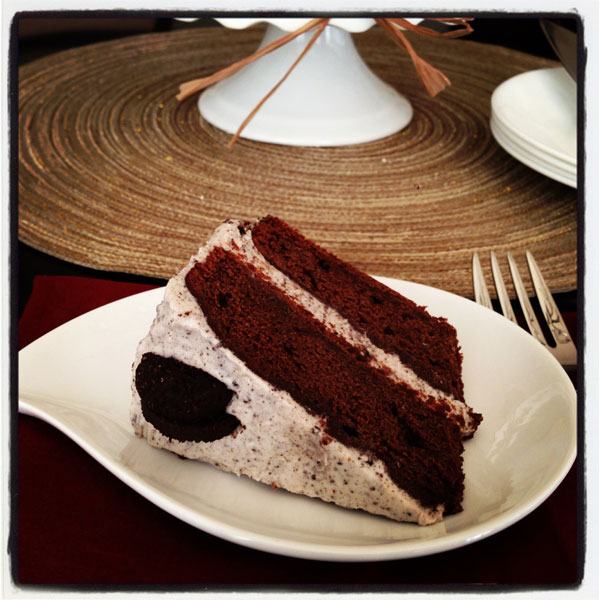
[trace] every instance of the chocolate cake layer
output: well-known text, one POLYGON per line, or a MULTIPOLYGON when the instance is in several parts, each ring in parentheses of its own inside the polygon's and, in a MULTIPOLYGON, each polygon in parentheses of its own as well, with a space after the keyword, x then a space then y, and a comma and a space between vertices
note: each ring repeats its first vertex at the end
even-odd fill
POLYGON ((462 359, 454 328, 444 319, 431 316, 421 307, 375 280, 304 237, 297 231, 276 217, 268 216, 256 223, 252 229, 252 240, 261 253, 270 263, 323 302, 333 307, 358 330, 364 331, 374 344, 391 353, 397 354, 403 362, 425 381, 460 400, 465 400, 461 372, 462 359))
POLYGON ((392 480, 428 508, 446 504, 446 513, 460 510, 463 488, 461 435, 455 423, 447 419, 443 407, 437 402, 423 402, 410 387, 393 381, 382 371, 370 366, 368 353, 361 352, 327 328, 301 306, 293 302, 279 289, 266 280, 260 270, 238 258, 234 252, 215 247, 202 262, 197 262, 188 272, 185 278, 187 287, 198 301, 209 325, 224 346, 230 349, 253 372, 273 385, 287 392, 311 413, 322 417, 326 433, 336 440, 383 461, 392 480))

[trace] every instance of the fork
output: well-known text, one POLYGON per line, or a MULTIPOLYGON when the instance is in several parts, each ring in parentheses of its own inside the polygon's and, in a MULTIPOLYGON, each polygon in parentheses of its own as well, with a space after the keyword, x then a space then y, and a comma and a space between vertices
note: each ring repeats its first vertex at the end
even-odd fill
MULTIPOLYGON (((537 264, 530 251, 526 251, 526 257, 533 285, 545 320, 556 345, 548 344, 537 319, 524 286, 515 261, 511 253, 507 251, 507 259, 515 290, 529 330, 533 337, 549 350, 564 367, 574 367, 577 363, 577 350, 537 264)), ((496 254, 491 250, 490 257, 493 278, 502 313, 513 322, 517 323, 503 279, 496 254)), ((478 254, 476 251, 473 255, 473 283, 475 298, 477 302, 493 310, 492 304, 489 294, 478 254)))

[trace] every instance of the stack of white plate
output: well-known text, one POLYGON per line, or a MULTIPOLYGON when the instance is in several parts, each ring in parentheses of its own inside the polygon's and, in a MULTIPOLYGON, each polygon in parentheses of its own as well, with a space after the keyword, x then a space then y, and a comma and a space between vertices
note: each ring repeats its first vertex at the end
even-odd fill
POLYGON ((492 94, 490 127, 493 135, 497 141, 508 153, 527 166, 553 179, 572 187, 577 187, 577 87, 563 67, 526 72, 513 77, 502 83, 492 94))

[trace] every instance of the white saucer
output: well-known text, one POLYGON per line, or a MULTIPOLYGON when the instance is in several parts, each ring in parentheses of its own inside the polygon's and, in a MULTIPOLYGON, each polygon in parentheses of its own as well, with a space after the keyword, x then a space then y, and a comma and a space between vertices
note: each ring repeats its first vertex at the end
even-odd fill
MULTIPOLYGON (((264 104, 242 131, 241 137, 264 142, 298 146, 339 146, 369 142, 386 137, 405 128, 412 119, 413 109, 406 98, 374 74, 363 60, 356 49, 350 32, 364 31, 374 24, 373 19, 333 19, 316 42, 277 90, 264 104)), ((315 31, 311 29, 204 91, 201 95, 198 104, 201 115, 211 124, 233 135, 249 114, 282 78, 307 45, 315 31)), ((260 21, 267 21, 268 25, 261 48, 305 23, 309 19, 218 19, 223 25, 233 28, 243 28, 260 21)))
POLYGON ((545 175, 572 187, 577 187, 577 87, 564 69, 560 67, 532 71, 517 75, 504 82, 494 91, 491 101, 491 115, 490 124, 492 133, 500 145, 511 155, 531 168, 545 175))
POLYGON ((493 113, 490 122, 491 132, 498 143, 510 154, 524 164, 538 172, 544 175, 571 187, 576 187, 577 173, 577 167, 560 161, 549 155, 535 151, 535 148, 515 135, 500 122, 496 119, 493 113))

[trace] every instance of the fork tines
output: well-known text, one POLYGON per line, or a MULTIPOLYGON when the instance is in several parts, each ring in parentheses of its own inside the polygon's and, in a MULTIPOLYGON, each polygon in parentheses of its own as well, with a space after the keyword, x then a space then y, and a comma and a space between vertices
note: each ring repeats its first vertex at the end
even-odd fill
MULTIPOLYGON (((551 352, 564 366, 574 366, 577 362, 577 355, 575 346, 551 294, 531 253, 526 250, 526 256, 533 285, 545 320, 556 346, 548 344, 538 322, 515 261, 511 253, 507 251, 507 259, 514 287, 529 330, 533 336, 551 352)), ((496 254, 491 250, 490 257, 493 278, 502 313, 513 322, 517 323, 503 279, 496 254)), ((473 281, 475 301, 493 310, 492 304, 478 254, 476 251, 473 255, 473 281)))

